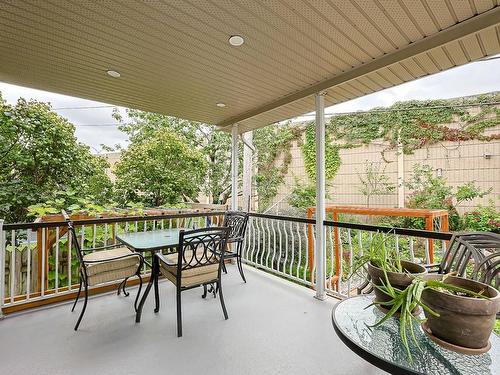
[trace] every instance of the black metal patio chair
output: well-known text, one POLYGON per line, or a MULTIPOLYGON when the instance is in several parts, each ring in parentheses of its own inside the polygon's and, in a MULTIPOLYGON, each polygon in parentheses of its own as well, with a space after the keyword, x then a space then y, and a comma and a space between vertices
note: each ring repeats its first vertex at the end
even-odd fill
MULTIPOLYGON (((467 233, 454 233, 448 244, 447 248, 440 263, 437 263, 425 265, 429 273, 433 273, 446 274, 451 273, 457 276, 479 281, 490 285, 498 289, 500 286, 500 235, 488 232, 477 232, 467 233)), ((358 294, 371 293, 372 289, 368 278, 357 288, 358 294)))
MULTIPOLYGON (((223 226, 230 228, 226 249, 224 253, 224 258, 227 259, 236 258, 236 260, 239 272, 244 282, 246 283, 246 279, 244 275, 242 264, 242 250, 249 218, 249 214, 245 212, 230 211, 225 214, 223 226), (230 244, 232 248, 229 247, 230 244)), ((224 262, 223 263, 223 272, 228 273, 224 262)))
POLYGON ((127 279, 133 276, 138 276, 139 280, 139 287, 134 304, 134 307, 137 312, 137 305, 142 286, 142 279, 140 273, 144 260, 142 255, 134 252, 125 247, 109 246, 96 249, 83 249, 80 243, 72 222, 68 222, 68 231, 72 238, 76 250, 76 254, 80 264, 79 271, 79 275, 80 279, 78 292, 71 310, 73 312, 81 294, 82 286, 84 287, 84 304, 81 313, 73 330, 77 331, 80 324, 87 306, 89 286, 93 286, 114 281, 122 280, 118 287, 118 295, 122 289, 125 296, 129 295, 125 288, 127 279))
POLYGON ((227 320, 228 316, 223 297, 221 281, 221 272, 224 259, 223 254, 226 244, 229 232, 229 228, 221 227, 214 227, 210 228, 204 228, 187 231, 181 230, 179 234, 179 244, 176 253, 166 255, 159 253, 155 254, 153 266, 156 272, 160 271, 164 277, 171 281, 176 287, 177 321, 177 331, 178 337, 182 337, 182 323, 181 292, 202 286, 204 287, 204 298, 206 295, 207 285, 209 285, 215 296, 218 292, 221 305, 225 319, 227 320))
POLYGON ((452 236, 445 253, 440 263, 428 265, 426 267, 430 273, 438 273, 442 274, 453 273, 460 277, 464 277, 490 284, 498 289, 500 274, 500 235, 488 232, 475 232, 471 233, 456 233, 452 236))

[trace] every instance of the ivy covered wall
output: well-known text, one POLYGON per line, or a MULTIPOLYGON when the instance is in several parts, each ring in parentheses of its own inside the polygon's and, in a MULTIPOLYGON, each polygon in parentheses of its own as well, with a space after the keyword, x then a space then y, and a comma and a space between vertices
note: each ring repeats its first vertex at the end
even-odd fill
MULTIPOLYGON (((327 184, 331 201, 340 204, 364 204, 359 195, 359 174, 363 172, 366 162, 382 163, 384 169, 391 181, 396 182, 396 151, 400 141, 405 155, 406 178, 415 163, 429 164, 439 173, 446 174, 451 184, 475 180, 486 188, 494 187, 488 198, 494 198, 496 206, 500 203, 497 197, 500 193, 500 105, 490 105, 500 102, 500 93, 493 93, 472 97, 444 100, 399 102, 388 108, 377 108, 369 112, 332 117, 327 123, 326 168, 327 184), (492 155, 489 159, 484 158, 484 153, 492 155)), ((295 124, 285 125, 291 128, 294 135, 268 165, 287 165, 279 174, 279 181, 274 188, 276 195, 267 197, 269 204, 284 201, 295 185, 311 183, 315 180, 315 158, 314 123, 295 124)), ((375 200, 375 205, 394 207, 397 203, 396 193, 392 192, 375 200)))

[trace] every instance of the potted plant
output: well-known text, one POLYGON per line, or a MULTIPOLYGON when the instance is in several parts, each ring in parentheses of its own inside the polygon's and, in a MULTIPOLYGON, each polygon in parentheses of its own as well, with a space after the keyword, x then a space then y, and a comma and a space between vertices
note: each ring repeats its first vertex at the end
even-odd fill
POLYGON ((392 316, 399 310, 400 333, 401 339, 411 361, 411 355, 408 343, 408 337, 412 338, 418 348, 418 344, 415 334, 415 322, 422 324, 424 331, 437 343, 449 349, 470 354, 481 353, 488 350, 488 340, 494 326, 496 314, 500 309, 500 293, 492 287, 482 283, 448 275, 425 275, 427 276, 414 278, 410 285, 404 289, 394 288, 386 277, 380 286, 374 287, 390 297, 389 301, 373 303, 384 306, 389 310, 384 317, 372 327, 379 326, 392 316), (422 307, 426 318, 422 319, 412 313, 418 306, 422 307))
MULTIPOLYGON (((441 281, 447 286, 432 286, 424 289, 421 300, 428 308, 439 315, 431 314, 426 310, 425 315, 427 320, 424 324, 424 329, 433 336, 443 341, 457 347, 472 349, 465 351, 471 353, 488 351, 489 338, 494 327, 496 319, 496 315, 500 310, 500 293, 494 288, 488 285, 468 279, 450 276, 441 281), (468 290, 465 293, 456 287, 468 290)), ((439 280, 442 275, 429 275, 430 280, 439 280)))
MULTIPOLYGON (((362 268, 366 267, 369 276, 375 292, 375 302, 388 302, 393 298, 382 291, 379 287, 384 285, 384 281, 388 280, 389 285, 400 290, 406 289, 412 282, 417 277, 423 276, 427 271, 425 267, 419 264, 413 262, 402 260, 400 254, 395 247, 388 247, 386 244, 386 239, 381 233, 377 233, 373 238, 367 251, 356 259, 354 268, 352 274, 356 273, 362 268)), ((378 304, 379 306, 384 307, 384 304, 378 304)))

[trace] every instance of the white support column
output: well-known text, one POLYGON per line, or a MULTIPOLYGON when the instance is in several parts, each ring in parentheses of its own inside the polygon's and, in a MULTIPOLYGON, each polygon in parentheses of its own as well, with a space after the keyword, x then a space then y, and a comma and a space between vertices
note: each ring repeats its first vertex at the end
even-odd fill
POLYGON ((232 136, 231 159, 231 210, 236 211, 238 208, 238 124, 234 124, 232 127, 232 136))
POLYGON ((323 301, 326 297, 326 239, 324 223, 325 216, 325 133, 324 100, 325 92, 316 93, 315 100, 316 113, 315 128, 316 152, 316 237, 314 250, 314 254, 316 274, 316 298, 323 301))
POLYGON ((403 146, 400 140, 400 135, 398 135, 398 140, 397 159, 398 175, 397 184, 398 190, 397 188, 398 194, 398 208, 404 208, 405 202, 405 196, 404 173, 404 159, 403 146))
POLYGON ((243 163, 242 180, 243 210, 250 211, 252 210, 251 200, 252 192, 252 179, 253 175, 252 166, 252 160, 254 148, 252 143, 253 141, 253 131, 249 131, 242 135, 243 145, 243 163))

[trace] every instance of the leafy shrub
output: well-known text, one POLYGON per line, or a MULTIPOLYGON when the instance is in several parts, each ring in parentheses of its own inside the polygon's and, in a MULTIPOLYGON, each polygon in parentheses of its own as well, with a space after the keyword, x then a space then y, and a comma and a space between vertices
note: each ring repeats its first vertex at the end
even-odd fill
POLYGON ((472 231, 485 231, 489 232, 500 233, 500 212, 496 210, 496 209, 491 200, 489 206, 477 206, 475 210, 471 212, 464 214, 463 219, 463 225, 465 230, 472 231))
POLYGON ((307 209, 308 207, 312 207, 316 205, 316 188, 314 184, 307 184, 296 181, 291 193, 290 197, 288 199, 288 203, 293 207, 301 209, 307 209))

